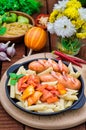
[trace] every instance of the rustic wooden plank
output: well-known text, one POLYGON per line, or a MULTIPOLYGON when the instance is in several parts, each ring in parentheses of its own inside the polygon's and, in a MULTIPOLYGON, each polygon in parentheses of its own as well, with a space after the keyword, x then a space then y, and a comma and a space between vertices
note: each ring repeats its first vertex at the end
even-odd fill
MULTIPOLYGON (((57 38, 56 35, 53 35, 48 32, 49 38, 50 47, 50 51, 54 50, 55 49, 56 49, 57 38)), ((50 1, 52 0, 47 0, 47 8, 48 12, 47 10, 48 14, 50 14, 52 12, 54 4, 57 3, 58 0, 54 0, 50 1)))
POLYGON ((84 123, 80 125, 72 128, 66 129, 67 130, 86 130, 85 125, 85 123, 84 123))
POLYGON ((38 129, 26 126, 25 129, 26 130, 38 130, 38 129))
POLYGON ((78 55, 77 56, 85 60, 86 60, 86 46, 82 46, 78 55))
MULTIPOLYGON (((1 105, 0 103, 0 130, 37 130, 37 129, 22 125, 22 124, 18 122, 7 114, 1 105)), ((2 74, 6 71, 8 67, 21 58, 22 58, 23 54, 25 54, 25 50, 24 43, 19 43, 15 45, 16 49, 16 53, 17 52, 15 57, 11 58, 12 59, 11 62, 3 62, 3 64, 1 65, 0 63, 0 67, 2 66, 2 71, 1 75, 2 74)), ((53 4, 57 2, 57 0, 41 0, 44 5, 40 12, 41 13, 50 13, 52 10, 53 4)), ((48 39, 46 46, 40 51, 39 50, 38 53, 41 52, 45 52, 50 50, 46 48, 49 48, 49 41, 51 44, 52 50, 56 48, 57 37, 55 35, 51 35, 51 39, 48 39)), ((65 129, 66 130, 86 130, 86 127, 84 122, 83 124, 82 124, 78 126, 73 128, 65 129)), ((83 51, 80 51, 79 55, 77 55, 86 60, 86 46, 82 47, 81 50, 83 47, 83 51)), ((38 14, 35 14, 34 17, 35 18, 38 14)), ((33 52, 36 53, 37 53, 37 52, 33 52)))
POLYGON ((0 130, 23 130, 23 125, 17 121, 12 118, 12 117, 8 115, 1 105, 0 103, 0 130))
MULTIPOLYGON (((0 103, 0 130, 23 130, 24 125, 23 125, 17 121, 7 114, 1 105, 0 103)), ((24 44, 22 43, 17 43, 16 45, 15 43, 16 54, 12 59, 11 57, 11 62, 6 61, 2 63, 2 66, 1 77, 7 69, 8 67, 21 58, 22 58, 23 55, 25 51, 24 44)))
POLYGON ((2 66, 2 62, 0 60, 0 78, 1 80, 1 76, 2 66))
POLYGON ((51 13, 53 9, 54 4, 58 2, 58 0, 47 0, 47 6, 48 10, 47 8, 49 14, 50 13, 51 13))

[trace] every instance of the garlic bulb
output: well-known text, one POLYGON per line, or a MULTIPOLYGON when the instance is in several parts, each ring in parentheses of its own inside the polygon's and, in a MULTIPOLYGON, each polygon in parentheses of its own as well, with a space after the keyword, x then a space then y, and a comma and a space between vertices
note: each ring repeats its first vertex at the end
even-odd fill
POLYGON ((0 43, 0 51, 6 51, 7 48, 10 42, 9 40, 7 43, 0 43))
POLYGON ((0 61, 7 61, 5 60, 12 61, 6 56, 8 55, 4 52, 0 52, 0 61))
POLYGON ((9 47, 8 47, 6 51, 8 53, 6 54, 12 57, 15 55, 16 51, 14 47, 15 44, 14 43, 9 47))

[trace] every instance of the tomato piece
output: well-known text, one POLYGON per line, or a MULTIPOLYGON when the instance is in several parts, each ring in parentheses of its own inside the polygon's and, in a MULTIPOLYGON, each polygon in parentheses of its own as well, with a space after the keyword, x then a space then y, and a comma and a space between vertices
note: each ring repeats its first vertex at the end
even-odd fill
POLYGON ((59 100, 57 96, 52 96, 54 97, 50 97, 47 99, 47 103, 50 103, 48 104, 56 102, 59 100))
POLYGON ((59 96, 60 95, 59 91, 55 90, 51 90, 51 93, 55 96, 59 96))
POLYGON ((36 89, 38 91, 43 92, 46 88, 48 85, 46 83, 45 85, 39 84, 36 89))
POLYGON ((57 89, 53 86, 47 85, 46 89, 50 91, 52 90, 56 90, 57 89))
POLYGON ((36 17, 35 24, 35 25, 44 29, 48 28, 47 27, 47 23, 49 19, 49 14, 40 14, 36 17))
POLYGON ((27 82, 28 78, 28 76, 23 76, 23 77, 19 79, 18 84, 18 90, 21 91, 22 85, 27 82))
POLYGON ((48 98, 53 96, 53 94, 49 91, 45 89, 44 88, 43 94, 40 100, 43 102, 46 102, 48 98))

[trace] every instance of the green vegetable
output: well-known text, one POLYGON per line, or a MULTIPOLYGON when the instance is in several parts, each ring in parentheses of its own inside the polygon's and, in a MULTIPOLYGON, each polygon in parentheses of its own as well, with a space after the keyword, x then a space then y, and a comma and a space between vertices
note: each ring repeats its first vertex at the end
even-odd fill
POLYGON ((19 0, 20 6, 21 7, 20 11, 24 12, 31 15, 37 12, 40 12, 40 7, 42 7, 42 5, 40 1, 36 0, 19 0))
POLYGON ((27 23, 28 24, 29 23, 29 19, 23 16, 18 16, 18 22, 23 23, 27 23))
POLYGON ((0 16, 0 25, 2 25, 2 16, 0 16))
POLYGON ((7 12, 3 14, 2 17, 2 21, 8 23, 16 22, 17 18, 17 15, 15 13, 7 12))
POLYGON ((6 27, 1 26, 0 29, 0 35, 4 35, 6 32, 6 27))
POLYGON ((25 75, 21 74, 18 75, 14 73, 10 73, 9 76, 10 76, 10 80, 8 81, 10 81, 10 85, 15 85, 17 83, 18 79, 24 76, 25 75))
POLYGON ((16 10, 24 12, 30 15, 33 15, 31 14, 36 13, 40 11, 40 7, 42 7, 42 3, 41 0, 40 1, 38 0, 0 0, 0 13, 1 15, 8 11, 13 10, 11 11, 16 11, 14 10, 18 11, 16 10))
POLYGON ((81 46, 81 44, 79 40, 80 39, 74 38, 74 40, 71 36, 71 38, 67 39, 69 38, 62 38, 61 41, 62 45, 64 48, 66 53, 69 52, 71 54, 76 54, 76 52, 78 52, 81 46))

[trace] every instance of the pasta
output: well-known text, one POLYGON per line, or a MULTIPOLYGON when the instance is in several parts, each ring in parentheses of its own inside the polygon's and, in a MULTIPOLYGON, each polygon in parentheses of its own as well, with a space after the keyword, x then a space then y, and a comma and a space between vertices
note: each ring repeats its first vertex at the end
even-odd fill
MULTIPOLYGON (((10 80, 9 78, 8 86, 9 84, 10 86, 10 97, 12 98, 16 98, 18 100, 17 105, 18 105, 26 109, 27 110, 39 112, 43 113, 50 112, 57 112, 65 109, 69 107, 73 104, 74 101, 78 100, 78 90, 74 90, 72 89, 66 88, 66 93, 62 94, 64 95, 58 95, 57 93, 57 95, 59 99, 59 100, 53 103, 47 104, 49 103, 43 102, 40 100, 37 101, 36 104, 30 105, 28 105, 28 99, 24 100, 23 101, 21 97, 22 93, 22 90, 21 93, 18 89, 18 83, 14 84, 16 85, 14 86, 10 85, 10 80)), ((37 75, 35 71, 29 69, 27 70, 23 67, 25 66, 21 66, 16 73, 17 75, 22 74, 27 75, 25 76, 36 75, 38 76, 41 75, 48 73, 50 73, 54 70, 52 69, 54 68, 50 67, 44 71, 40 72, 42 73, 37 73, 37 75)), ((58 81, 53 81, 51 82, 41 82, 41 85, 46 85, 46 84, 53 87, 55 86, 55 88, 58 83, 58 81)), ((72 66, 70 66, 70 71, 71 69, 70 73, 73 72, 72 66)), ((49 87, 48 89, 50 89, 49 87)))
POLYGON ((33 26, 30 24, 21 23, 17 22, 13 22, 15 23, 8 23, 10 24, 5 23, 4 22, 3 27, 6 27, 7 28, 6 33, 2 36, 17 36, 24 35, 28 30, 29 29, 33 26))
POLYGON ((71 62, 68 67, 70 71, 70 75, 77 78, 82 74, 79 72, 74 72, 71 62))
POLYGON ((50 67, 49 68, 40 73, 38 73, 38 76, 40 76, 44 74, 50 73, 50 72, 54 70, 52 69, 54 68, 50 67))

